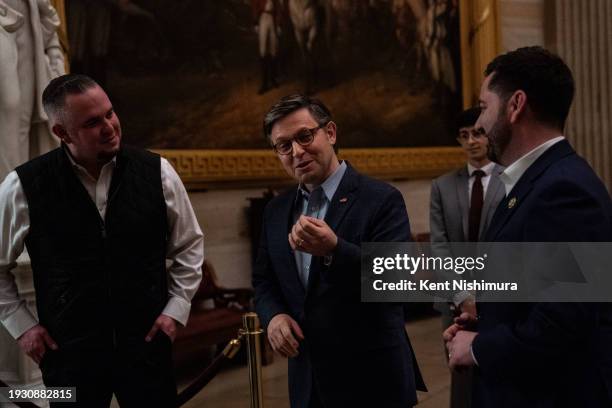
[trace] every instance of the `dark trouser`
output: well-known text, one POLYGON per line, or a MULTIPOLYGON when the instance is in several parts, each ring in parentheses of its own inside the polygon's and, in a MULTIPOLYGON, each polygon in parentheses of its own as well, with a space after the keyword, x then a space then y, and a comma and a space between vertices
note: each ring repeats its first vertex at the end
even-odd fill
POLYGON ((49 387, 76 387, 77 403, 51 403, 51 407, 92 408, 108 408, 114 393, 121 407, 174 407, 177 393, 171 358, 171 343, 167 336, 160 331, 150 343, 141 342, 138 347, 132 346, 112 352, 86 351, 72 351, 60 349, 54 352, 50 351, 45 356, 41 364, 41 369, 45 385, 49 387))
POLYGON ((313 376, 312 382, 311 393, 308 408, 325 408, 325 407, 321 401, 321 399, 317 390, 316 381, 316 380, 313 376))

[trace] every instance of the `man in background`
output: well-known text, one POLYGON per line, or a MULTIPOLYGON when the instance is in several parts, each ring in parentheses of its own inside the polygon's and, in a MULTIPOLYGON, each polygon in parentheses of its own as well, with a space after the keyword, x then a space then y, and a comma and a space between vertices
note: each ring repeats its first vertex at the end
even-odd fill
MULTIPOLYGON (((458 116, 456 125, 457 139, 466 155, 467 162, 465 166, 439 177, 432 182, 430 207, 430 228, 432 244, 456 242, 473 242, 480 241, 490 222, 496 207, 506 194, 498 176, 504 168, 488 160, 487 154, 489 143, 484 131, 474 127, 480 113, 480 108, 471 108, 464 111, 458 116)), ((451 408, 471 407, 472 369, 459 371, 451 370, 451 408)), ((454 295, 452 307, 445 303, 439 302, 434 305, 442 314, 443 331, 452 324, 455 310, 473 310, 474 297, 469 292, 460 292, 454 295)), ((431 249, 441 248, 435 245, 431 249)))

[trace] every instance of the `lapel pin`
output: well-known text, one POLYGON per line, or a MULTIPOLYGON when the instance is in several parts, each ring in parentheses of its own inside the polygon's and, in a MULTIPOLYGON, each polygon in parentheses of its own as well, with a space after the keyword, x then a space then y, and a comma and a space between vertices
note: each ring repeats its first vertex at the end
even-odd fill
POLYGON ((508 209, 511 209, 515 206, 517 202, 517 198, 515 197, 513 197, 509 200, 508 205, 508 209))
POLYGON ((341 203, 346 203, 348 200, 348 198, 344 197, 342 198, 340 198, 339 201, 341 203))

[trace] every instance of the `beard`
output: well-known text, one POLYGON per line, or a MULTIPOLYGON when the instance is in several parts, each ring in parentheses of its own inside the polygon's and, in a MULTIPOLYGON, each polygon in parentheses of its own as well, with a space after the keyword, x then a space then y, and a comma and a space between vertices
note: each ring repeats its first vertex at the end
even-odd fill
POLYGON ((501 158, 511 140, 511 131, 510 124, 504 116, 502 111, 500 110, 496 120, 491 129, 487 132, 488 144, 487 155, 490 161, 501 164, 501 158))

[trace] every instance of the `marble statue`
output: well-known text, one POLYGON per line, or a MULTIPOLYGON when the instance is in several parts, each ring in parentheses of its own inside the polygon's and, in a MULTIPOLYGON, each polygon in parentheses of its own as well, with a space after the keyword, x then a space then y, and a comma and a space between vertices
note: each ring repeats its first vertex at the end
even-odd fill
POLYGON ((59 16, 48 0, 0 0, 0 181, 14 168, 30 159, 57 147, 59 142, 52 134, 48 125, 48 119, 42 107, 42 91, 51 79, 65 73, 64 59, 57 33, 60 22, 59 16))

